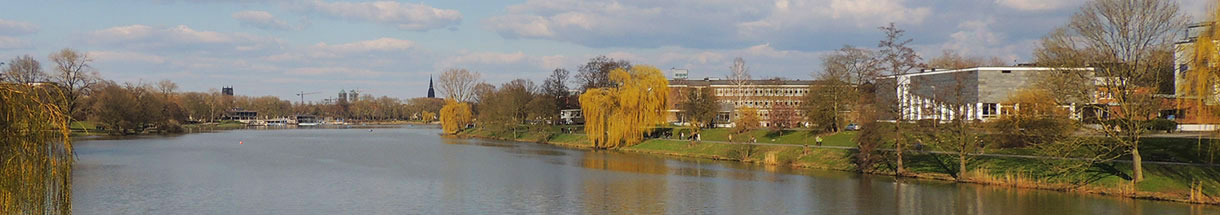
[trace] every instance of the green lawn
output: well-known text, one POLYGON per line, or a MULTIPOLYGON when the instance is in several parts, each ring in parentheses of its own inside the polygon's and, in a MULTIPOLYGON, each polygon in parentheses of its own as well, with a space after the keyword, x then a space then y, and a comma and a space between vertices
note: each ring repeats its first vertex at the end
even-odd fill
MULTIPOLYGON (((847 131, 835 133, 818 133, 807 130, 790 130, 778 131, 766 129, 761 129, 742 134, 737 134, 733 135, 736 142, 748 142, 752 136, 760 143, 799 144, 815 144, 816 137, 820 135, 823 137, 823 144, 829 146, 838 146, 853 147, 857 144, 853 140, 856 134, 856 131, 847 131)), ((702 129, 702 140, 709 141, 729 141, 729 137, 732 132, 731 129, 726 128, 702 129)), ((674 134, 673 138, 678 138, 678 133, 680 132, 688 134, 692 133, 687 129, 680 128, 673 130, 674 134)))
POLYGON ((98 127, 93 122, 83 121, 73 121, 69 127, 69 129, 74 130, 94 130, 98 127))

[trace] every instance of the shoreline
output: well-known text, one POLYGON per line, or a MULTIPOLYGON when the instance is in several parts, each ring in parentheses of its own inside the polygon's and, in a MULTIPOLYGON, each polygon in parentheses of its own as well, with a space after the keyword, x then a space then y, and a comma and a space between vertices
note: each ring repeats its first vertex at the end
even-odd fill
MULTIPOLYGON (((579 140, 574 142, 566 141, 553 141, 545 137, 529 139, 527 134, 524 138, 509 138, 474 134, 468 130, 457 134, 441 135, 451 137, 469 139, 482 139, 543 144, 567 148, 583 150, 604 150, 672 157, 719 160, 767 166, 782 166, 794 168, 814 169, 849 172, 878 176, 886 176, 969 184, 1062 192, 1126 198, 1206 205, 1220 205, 1220 198, 1205 195, 1192 197, 1190 193, 1155 192, 1151 191, 1135 191, 1133 187, 1129 185, 1120 187, 1108 187, 1094 184, 1076 185, 1064 183, 1050 183, 1022 177, 1019 173, 1015 176, 1007 175, 998 176, 984 173, 972 172, 965 173, 972 175, 969 179, 959 180, 942 173, 926 173, 912 172, 900 176, 892 172, 880 171, 869 171, 865 172, 857 171, 854 164, 846 165, 837 163, 814 160, 810 162, 797 161, 781 162, 775 161, 776 154, 793 149, 805 150, 801 145, 779 146, 765 146, 769 148, 784 148, 770 150, 761 161, 750 156, 746 159, 716 155, 667 150, 647 149, 634 148, 645 144, 672 141, 665 139, 646 139, 642 143, 628 147, 605 149, 596 149, 588 144, 581 144, 579 140)), ((853 151, 846 149, 839 149, 816 147, 814 151, 843 153, 853 151)), ((748 145, 704 142, 691 144, 686 147, 694 147, 698 145, 748 145)))

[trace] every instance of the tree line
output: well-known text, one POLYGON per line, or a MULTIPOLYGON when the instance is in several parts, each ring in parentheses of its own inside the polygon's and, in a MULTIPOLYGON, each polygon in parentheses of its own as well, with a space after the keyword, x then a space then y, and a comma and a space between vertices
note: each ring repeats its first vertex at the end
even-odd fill
MULTIPOLYGON (((413 120, 432 121, 443 105, 442 100, 426 98, 414 98, 405 100, 383 96, 377 97, 368 94, 327 103, 296 103, 273 96, 260 96, 226 95, 214 89, 204 92, 182 92, 176 83, 166 80, 155 82, 120 83, 104 79, 92 65, 93 59, 85 53, 71 49, 63 49, 49 55, 52 64, 49 72, 45 71, 41 62, 29 55, 18 56, 7 62, 0 74, 0 82, 25 86, 49 86, 63 93, 62 106, 72 122, 90 121, 106 133, 121 135, 139 134, 152 131, 167 133, 181 132, 183 124, 212 123, 229 118, 235 110, 246 110, 257 111, 259 118, 277 118, 307 115, 353 121, 413 120)), ((74 123, 74 127, 81 128, 88 124, 74 123)))

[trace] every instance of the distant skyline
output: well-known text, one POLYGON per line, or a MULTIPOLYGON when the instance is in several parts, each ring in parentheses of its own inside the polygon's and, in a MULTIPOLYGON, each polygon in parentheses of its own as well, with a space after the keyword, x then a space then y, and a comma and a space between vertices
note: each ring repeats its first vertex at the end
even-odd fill
MULTIPOLYGON (((305 98, 311 102, 335 96, 341 90, 359 89, 364 94, 403 98, 426 97, 429 75, 458 66, 482 73, 484 81, 497 85, 519 77, 538 82, 557 67, 574 71, 590 58, 600 55, 663 68, 688 68, 692 77, 725 77, 733 57, 744 57, 755 78, 782 77, 807 80, 820 70, 820 55, 847 45, 874 48, 882 36, 877 27, 893 21, 906 31, 925 60, 948 48, 970 56, 998 57, 1008 62, 1028 62, 1038 39, 1057 26, 1062 26, 1085 0, 775 0, 766 1, 688 0, 665 1, 643 0, 597 1, 574 0, 484 1, 463 0, 433 1, 240 0, 150 0, 72 1, 11 1, 0 7, 0 59, 6 62, 19 55, 32 55, 49 71, 48 53, 65 47, 86 52, 96 60, 92 64, 105 79, 121 82, 155 82, 166 78, 180 84, 182 91, 205 91, 233 85, 237 95, 274 96, 297 102, 296 92, 323 92, 305 98)), ((1184 13, 1199 21, 1213 0, 1177 0, 1184 13)))

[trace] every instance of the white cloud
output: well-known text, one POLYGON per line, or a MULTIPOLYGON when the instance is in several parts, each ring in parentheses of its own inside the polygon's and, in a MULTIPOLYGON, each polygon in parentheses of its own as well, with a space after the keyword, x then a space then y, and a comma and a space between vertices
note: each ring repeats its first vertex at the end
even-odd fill
POLYGON ((391 1, 359 2, 327 2, 319 0, 307 2, 307 7, 312 11, 328 16, 352 20, 367 21, 395 26, 400 29, 420 31, 444 28, 457 25, 461 22, 462 16, 460 12, 454 10, 434 8, 420 3, 402 3, 391 1))
POLYGON ((344 67, 306 67, 291 69, 283 73, 290 75, 308 75, 312 76, 325 75, 344 75, 367 76, 380 76, 386 74, 385 72, 354 68, 344 67))
POLYGON ((110 62, 114 61, 129 62, 135 62, 154 63, 158 64, 166 62, 165 57, 137 52, 115 51, 89 51, 87 54, 94 59, 100 62, 110 62))
POLYGON ((266 11, 242 11, 232 14, 232 17, 242 24, 266 30, 300 30, 304 29, 304 25, 294 25, 278 19, 270 13, 266 11))
POLYGON ((541 64, 543 68, 564 68, 571 65, 567 65, 569 58, 565 56, 561 55, 552 55, 550 56, 545 56, 541 57, 541 64))
POLYGON ((319 43, 293 51, 276 54, 263 57, 264 60, 280 62, 287 61, 294 61, 310 59, 327 58, 336 58, 353 57, 372 52, 384 52, 407 51, 415 47, 415 42, 409 40, 405 40, 392 38, 379 38, 377 39, 337 44, 319 43))
POLYGON ((20 38, 14 37, 4 36, 0 36, 0 49, 12 49, 27 48, 31 45, 29 41, 20 38))
POLYGON ((0 19, 0 35, 23 35, 35 33, 39 30, 38 26, 32 23, 26 22, 0 19))
POLYGON ((525 54, 522 52, 508 53, 486 52, 476 52, 474 53, 462 54, 450 57, 439 62, 433 67, 439 69, 461 67, 472 64, 508 64, 517 63, 527 59, 525 54))
POLYGON ((1004 33, 995 31, 990 27, 995 24, 995 20, 990 18, 982 20, 970 20, 964 21, 958 24, 958 31, 949 35, 950 39, 944 43, 937 46, 928 47, 922 50, 925 60, 939 55, 942 50, 952 50, 965 56, 978 57, 985 58, 996 57, 1008 62, 1023 60, 1027 60, 1020 57, 1032 52, 1035 40, 1028 40, 1015 42, 1010 42, 1004 33), (931 49, 939 48, 939 50, 931 50, 931 49))
POLYGON ((819 20, 825 22, 830 22, 859 29, 866 29, 892 22, 908 24, 920 24, 933 12, 927 7, 911 7, 905 5, 906 0, 810 0, 790 2, 785 0, 776 4, 776 9, 765 18, 760 20, 740 23, 738 25, 741 35, 754 35, 766 29, 772 29, 821 27, 828 26, 809 23, 813 20, 819 20))
POLYGON ((994 0, 999 4, 1011 8, 1020 10, 1033 11, 1053 10, 1058 9, 1065 8, 1069 6, 1077 5, 1083 2, 1083 0, 994 0))
MULTIPOLYGON (((489 28, 499 31, 507 31, 512 33, 508 36, 516 36, 538 38, 552 37, 555 33, 550 30, 550 20, 540 16, 518 15, 508 15, 506 16, 494 17, 483 22, 489 28)), ((505 35, 505 33, 500 34, 505 35)))
POLYGON ((383 37, 378 39, 331 45, 324 43, 315 44, 313 47, 317 50, 333 52, 341 52, 345 53, 379 51, 400 51, 412 48, 415 44, 414 41, 383 37))
POLYGON ((156 27, 144 25, 128 25, 109 28, 86 33, 89 43, 117 46, 136 49, 182 49, 228 51, 242 52, 264 50, 270 48, 278 48, 279 40, 273 38, 257 36, 244 33, 231 33, 195 30, 185 25, 180 25, 173 27, 156 27))
POLYGON ((529 0, 520 4, 509 6, 506 14, 483 19, 483 27, 507 38, 535 38, 571 42, 590 47, 628 47, 651 48, 674 45, 697 48, 733 48, 793 37, 791 34, 814 34, 822 32, 869 30, 888 22, 920 24, 933 13, 929 7, 910 6, 908 0, 764 0, 739 1, 719 0, 687 0, 665 1, 639 0, 602 1, 592 0, 529 0))

